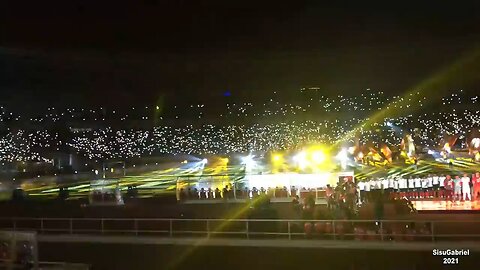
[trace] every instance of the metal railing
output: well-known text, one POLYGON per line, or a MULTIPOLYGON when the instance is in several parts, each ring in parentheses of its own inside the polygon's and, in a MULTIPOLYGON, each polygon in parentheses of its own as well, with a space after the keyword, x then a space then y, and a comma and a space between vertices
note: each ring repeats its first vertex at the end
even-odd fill
POLYGON ((35 231, 41 234, 77 234, 118 235, 152 235, 170 237, 182 237, 189 236, 242 238, 246 239, 255 238, 274 238, 295 239, 314 238, 340 240, 405 241, 457 241, 461 240, 480 241, 480 221, 470 220, 383 220, 379 221, 371 220, 290 220, 266 219, 163 219, 137 218, 133 219, 125 218, 0 218, 0 229, 4 229, 16 231, 35 231))

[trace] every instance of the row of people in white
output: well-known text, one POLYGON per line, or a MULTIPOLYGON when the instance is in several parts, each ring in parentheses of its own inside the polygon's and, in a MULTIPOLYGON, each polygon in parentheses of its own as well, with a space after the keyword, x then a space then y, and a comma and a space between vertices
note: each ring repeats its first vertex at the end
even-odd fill
POLYGON ((373 179, 365 181, 362 181, 357 184, 360 191, 381 190, 386 190, 391 189, 396 190, 400 190, 419 189, 426 188, 443 187, 444 185, 445 176, 431 176, 433 177, 422 178, 418 177, 412 178, 385 178, 373 179))
POLYGON ((423 191, 442 190, 451 191, 456 199, 463 198, 465 201, 467 199, 472 200, 470 184, 471 182, 469 177, 465 174, 461 179, 458 175, 455 179, 452 179, 448 176, 442 176, 432 175, 427 177, 393 178, 383 178, 373 179, 366 181, 359 182, 357 185, 361 193, 368 192, 372 190, 401 191, 423 191))

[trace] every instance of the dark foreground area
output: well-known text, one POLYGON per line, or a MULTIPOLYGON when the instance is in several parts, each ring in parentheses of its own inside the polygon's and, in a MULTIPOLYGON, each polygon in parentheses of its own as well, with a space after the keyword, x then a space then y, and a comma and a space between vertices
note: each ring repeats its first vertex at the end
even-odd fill
POLYGON ((110 269, 114 270, 129 269, 227 269, 232 270, 249 269, 336 269, 403 269, 476 269, 480 264, 480 254, 476 253, 465 257, 459 257, 459 265, 443 265, 442 257, 433 256, 431 251, 386 251, 335 249, 305 248, 242 247, 183 246, 175 245, 156 245, 89 243, 51 243, 39 242, 40 257, 41 261, 63 261, 87 263, 91 265, 93 269, 110 269))

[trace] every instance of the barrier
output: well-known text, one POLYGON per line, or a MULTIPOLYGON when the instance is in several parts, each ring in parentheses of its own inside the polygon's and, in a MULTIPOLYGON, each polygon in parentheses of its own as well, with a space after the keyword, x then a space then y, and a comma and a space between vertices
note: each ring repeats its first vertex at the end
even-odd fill
POLYGON ((155 235, 171 237, 184 236, 228 237, 247 238, 263 237, 297 239, 309 236, 325 236, 335 240, 348 239, 375 241, 441 241, 446 240, 457 241, 461 240, 480 241, 480 221, 468 220, 437 220, 433 221, 423 220, 384 220, 380 221, 370 220, 313 220, 239 219, 158 219, 138 218, 134 219, 124 218, 0 218, 0 229, 15 231, 34 231, 40 234, 110 234, 133 235, 155 235))

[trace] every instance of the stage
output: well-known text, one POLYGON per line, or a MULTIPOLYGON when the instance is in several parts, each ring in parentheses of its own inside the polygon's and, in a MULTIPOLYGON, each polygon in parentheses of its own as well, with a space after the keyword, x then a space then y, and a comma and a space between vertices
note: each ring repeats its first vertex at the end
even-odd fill
POLYGON ((480 200, 474 201, 459 201, 451 202, 453 201, 439 200, 433 199, 431 200, 427 199, 425 200, 413 200, 411 201, 415 208, 419 211, 480 211, 480 200))

